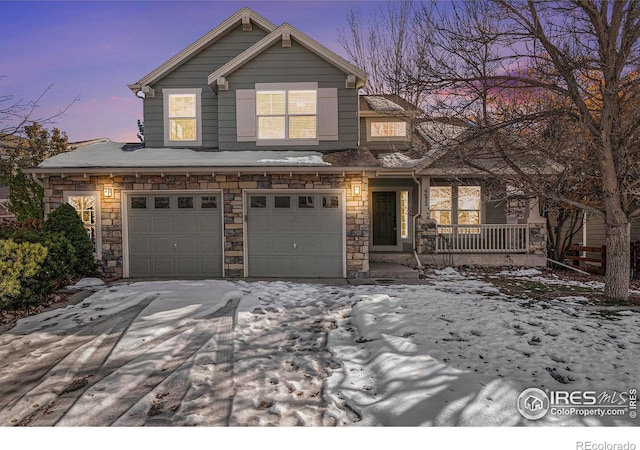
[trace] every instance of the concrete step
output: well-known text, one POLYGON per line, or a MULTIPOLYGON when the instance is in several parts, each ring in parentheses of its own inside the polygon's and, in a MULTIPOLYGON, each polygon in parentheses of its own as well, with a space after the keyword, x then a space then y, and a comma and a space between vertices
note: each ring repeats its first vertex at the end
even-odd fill
POLYGON ((410 267, 393 263, 375 262, 377 263, 370 263, 369 278, 372 279, 419 279, 420 272, 410 267))

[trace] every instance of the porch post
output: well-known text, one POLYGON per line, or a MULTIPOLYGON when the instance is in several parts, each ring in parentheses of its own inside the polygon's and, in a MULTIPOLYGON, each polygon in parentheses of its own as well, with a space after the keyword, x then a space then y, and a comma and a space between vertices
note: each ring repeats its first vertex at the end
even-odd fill
POLYGON ((547 232, 545 218, 540 215, 538 198, 533 198, 529 200, 529 205, 527 217, 527 253, 535 255, 544 255, 546 258, 547 232))

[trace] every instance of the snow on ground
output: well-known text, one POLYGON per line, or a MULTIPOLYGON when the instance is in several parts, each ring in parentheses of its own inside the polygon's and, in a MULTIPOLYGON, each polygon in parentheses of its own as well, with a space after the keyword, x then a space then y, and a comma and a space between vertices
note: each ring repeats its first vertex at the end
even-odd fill
POLYGON ((516 398, 524 388, 626 390, 637 386, 637 357, 640 349, 639 312, 619 311, 606 314, 583 308, 578 297, 535 302, 503 296, 494 285, 462 275, 451 268, 435 272, 424 285, 397 286, 308 284, 287 282, 208 281, 138 282, 109 286, 78 304, 21 320, 14 329, 0 335, 0 395, 0 425, 276 425, 280 426, 383 425, 630 425, 629 418, 548 417, 536 422, 524 420, 515 409, 516 398))

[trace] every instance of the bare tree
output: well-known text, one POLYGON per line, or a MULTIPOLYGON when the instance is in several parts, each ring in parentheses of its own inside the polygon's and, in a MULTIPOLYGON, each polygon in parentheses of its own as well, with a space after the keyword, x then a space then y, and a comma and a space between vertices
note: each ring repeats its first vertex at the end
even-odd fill
POLYGON ((0 181, 10 188, 10 203, 9 208, 19 221, 28 218, 41 218, 43 213, 41 201, 43 194, 42 188, 25 175, 22 170, 40 163, 45 159, 59 153, 69 151, 68 139, 65 133, 54 127, 51 132, 42 125, 52 124, 56 118, 64 114, 79 98, 75 99, 54 114, 42 116, 38 115, 38 109, 43 98, 52 87, 51 85, 34 100, 28 101, 17 99, 11 95, 0 95, 0 181))
POLYGON ((369 94, 396 94, 416 105, 421 101, 424 93, 418 85, 409 85, 403 81, 403 75, 408 68, 417 68, 420 62, 420 44, 412 30, 414 7, 413 2, 406 0, 388 1, 369 14, 364 14, 360 9, 352 9, 347 15, 348 29, 340 32, 338 40, 350 60, 369 74, 369 81, 363 91, 369 94))
POLYGON ((476 124, 458 152, 463 163, 517 185, 520 189, 605 217, 608 260, 604 295, 613 299, 627 299, 630 274, 630 222, 640 216, 640 119, 637 110, 640 95, 638 70, 640 61, 640 3, 635 1, 581 0, 549 1, 527 0, 480 0, 455 4, 446 10, 440 5, 420 5, 413 30, 419 36, 424 54, 419 68, 407 68, 402 81, 438 95, 435 102, 439 110, 476 124))
POLYGON ((43 116, 38 116, 37 113, 41 105, 41 101, 51 89, 54 85, 49 85, 42 93, 33 100, 25 100, 9 94, 0 94, 0 137, 15 136, 22 136, 25 132, 25 127, 37 122, 41 125, 47 125, 53 123, 55 119, 63 115, 76 102, 80 100, 77 97, 55 113, 43 116))

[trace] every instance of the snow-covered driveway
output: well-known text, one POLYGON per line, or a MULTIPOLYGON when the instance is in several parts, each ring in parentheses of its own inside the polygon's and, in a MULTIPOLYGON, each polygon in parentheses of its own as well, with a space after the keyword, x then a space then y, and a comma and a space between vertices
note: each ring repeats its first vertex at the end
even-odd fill
POLYGON ((635 424, 626 417, 550 417, 536 422, 524 420, 515 409, 516 398, 523 388, 622 390, 637 387, 640 313, 624 311, 605 315, 584 309, 574 300, 532 303, 503 296, 492 285, 448 272, 434 276, 426 285, 400 286, 339 286, 277 282, 207 281, 140 282, 110 286, 75 305, 22 319, 15 328, 0 335, 0 425, 204 425, 464 425, 635 424))

